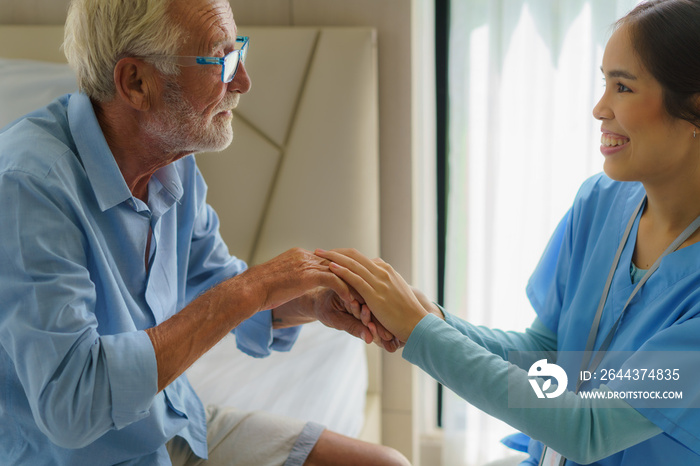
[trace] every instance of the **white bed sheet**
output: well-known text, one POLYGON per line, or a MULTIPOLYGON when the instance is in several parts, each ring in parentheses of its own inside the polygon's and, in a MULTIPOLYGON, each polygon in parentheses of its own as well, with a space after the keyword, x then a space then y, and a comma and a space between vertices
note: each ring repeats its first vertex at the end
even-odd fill
POLYGON ((316 421, 337 432, 351 436, 358 436, 363 424, 367 384, 367 365, 363 342, 343 332, 328 328, 317 322, 303 326, 298 340, 289 352, 275 352, 267 358, 257 359, 246 355, 237 349, 234 335, 225 338, 190 368, 187 373, 191 383, 205 404, 210 403, 235 407, 247 410, 261 410, 304 420, 316 421))
MULTIPOLYGON (((224 339, 193 366, 188 372, 189 379, 205 404, 216 403, 248 410, 262 410, 305 420, 313 420, 345 435, 356 436, 362 428, 367 387, 367 366, 364 342, 315 322, 304 327, 295 346, 287 353, 275 353, 268 358, 258 359, 247 356, 235 347, 235 337, 231 336, 224 339)), ((23 115, 43 106, 62 94, 75 91, 77 86, 74 74, 66 64, 0 58, 0 128, 23 115)))

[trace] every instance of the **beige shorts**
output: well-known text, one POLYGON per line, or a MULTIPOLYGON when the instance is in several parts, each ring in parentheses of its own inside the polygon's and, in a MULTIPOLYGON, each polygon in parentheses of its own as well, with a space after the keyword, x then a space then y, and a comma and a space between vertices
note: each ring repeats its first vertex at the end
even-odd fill
POLYGON ((186 441, 179 436, 168 442, 167 447, 173 466, 281 466, 302 466, 324 429, 320 424, 292 419, 261 412, 247 412, 225 407, 208 406, 206 410, 207 418, 207 440, 209 452, 209 460, 204 460, 194 455, 186 441))

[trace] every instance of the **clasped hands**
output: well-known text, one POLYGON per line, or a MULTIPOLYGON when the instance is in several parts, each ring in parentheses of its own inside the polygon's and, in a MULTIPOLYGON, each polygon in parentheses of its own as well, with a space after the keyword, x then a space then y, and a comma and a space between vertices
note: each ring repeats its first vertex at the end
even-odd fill
POLYGON ((250 308, 254 311, 272 308, 273 327, 278 328, 289 327, 317 320, 330 327, 345 331, 369 343, 374 342, 392 353, 405 344, 413 329, 429 312, 442 317, 442 312, 419 291, 413 288, 387 263, 380 259, 370 259, 354 249, 336 249, 329 251, 318 249, 313 253, 299 248, 293 248, 263 264, 251 268, 240 276, 249 285, 244 287, 255 302, 250 308))
MULTIPOLYGON (((442 312, 420 291, 410 286, 392 266, 379 258, 370 259, 355 249, 336 249, 329 251, 318 249, 314 252, 317 256, 330 261, 329 270, 345 282, 354 292, 355 300, 346 306, 346 310, 362 323, 371 332, 371 339, 377 344, 392 352, 404 345, 414 328, 427 314, 432 313, 442 317, 442 312)), ((363 334, 362 338, 369 343, 370 337, 363 334)))

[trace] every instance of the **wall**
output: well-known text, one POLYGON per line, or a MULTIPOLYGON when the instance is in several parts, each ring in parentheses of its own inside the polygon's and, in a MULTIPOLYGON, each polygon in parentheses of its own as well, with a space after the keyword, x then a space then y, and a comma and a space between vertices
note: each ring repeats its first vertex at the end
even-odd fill
MULTIPOLYGON (((380 139, 381 239, 381 256, 390 263, 409 281, 434 297, 433 215, 434 195, 432 180, 435 140, 431 51, 433 36, 431 28, 432 1, 422 0, 230 0, 237 24, 252 26, 305 26, 309 25, 368 26, 376 28, 378 34, 380 139)), ((382 438, 384 443, 400 450, 418 464, 418 435, 427 421, 419 411, 425 381, 397 354, 383 354, 382 438)), ((0 23, 60 24, 64 22, 68 0, 0 0, 0 23)))
MULTIPOLYGON (((431 280, 430 267, 419 264, 421 252, 429 251, 428 257, 434 248, 426 247, 419 227, 425 224, 422 212, 415 210, 421 200, 429 202, 433 194, 421 193, 417 186, 422 182, 415 177, 423 172, 425 160, 434 160, 432 156, 422 157, 434 147, 431 113, 419 111, 420 99, 434 95, 431 86, 421 86, 415 76, 420 69, 432 70, 428 63, 412 53, 413 48, 428 41, 423 41, 415 29, 423 31, 422 14, 428 2, 412 2, 408 0, 260 0, 253 2, 243 0, 231 0, 235 16, 239 24, 262 25, 306 25, 371 26, 376 28, 378 36, 379 78, 381 226, 381 255, 407 279, 422 288, 431 288, 431 280), (427 117, 428 121, 422 121, 421 115, 427 117)), ((383 354, 382 443, 398 448, 417 465, 420 428, 418 407, 422 385, 416 383, 422 378, 397 354, 383 354)))
MULTIPOLYGON (((423 45, 432 45, 432 34, 427 42, 422 35, 428 27, 423 21, 431 12, 428 1, 391 0, 257 0, 231 0, 236 22, 248 25, 295 25, 371 26, 377 29, 379 66, 380 174, 381 206, 381 255, 408 280, 426 290, 431 288, 431 266, 421 262, 431 260, 433 248, 425 245, 424 236, 431 237, 421 227, 431 222, 424 221, 425 211, 416 209, 425 201, 430 202, 433 195, 419 188, 424 184, 417 176, 430 172, 431 151, 434 146, 431 113, 428 103, 421 102, 426 97, 432 101, 434 85, 429 79, 418 79, 417 74, 432 69, 429 59, 411 52, 423 45)), ((400 450, 416 464, 418 460, 420 405, 423 382, 414 369, 400 358, 400 354, 383 354, 382 442, 400 450)))

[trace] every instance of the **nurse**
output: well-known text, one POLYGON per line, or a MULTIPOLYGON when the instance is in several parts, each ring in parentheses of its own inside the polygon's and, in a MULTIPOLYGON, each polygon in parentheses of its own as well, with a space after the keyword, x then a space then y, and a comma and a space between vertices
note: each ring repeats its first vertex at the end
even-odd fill
POLYGON ((321 257, 333 260, 332 270, 360 293, 365 303, 356 314, 376 332, 373 318, 406 345, 402 357, 417 365, 477 407, 532 437, 527 464, 666 465, 700 465, 700 375, 700 229, 700 0, 658 0, 642 3, 619 21, 605 49, 601 69, 607 86, 592 115, 601 122, 601 151, 604 157, 604 172, 584 182, 572 206, 555 231, 526 289, 538 317, 523 334, 476 327, 436 307, 381 259, 370 260, 355 250, 316 251, 321 257))

